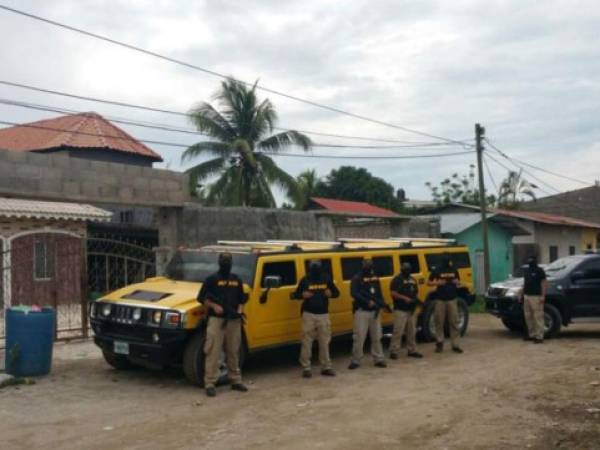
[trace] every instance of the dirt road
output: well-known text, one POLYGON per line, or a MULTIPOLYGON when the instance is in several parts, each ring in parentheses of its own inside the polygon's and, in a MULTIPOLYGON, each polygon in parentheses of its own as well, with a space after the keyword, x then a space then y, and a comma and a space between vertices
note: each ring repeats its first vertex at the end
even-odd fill
POLYGON ((567 330, 560 339, 537 345, 525 342, 505 331, 495 318, 485 315, 474 315, 468 336, 462 342, 467 353, 461 356, 452 353, 434 354, 432 345, 421 345, 425 359, 389 361, 388 369, 377 369, 367 360, 359 370, 351 372, 346 369, 349 357, 347 343, 339 343, 333 352, 338 378, 316 376, 309 380, 302 379, 294 355, 284 352, 270 353, 251 361, 244 373, 252 391, 243 395, 221 387, 216 399, 207 399, 201 390, 191 387, 177 374, 154 373, 142 370, 120 374, 107 367, 96 349, 89 342, 57 346, 53 373, 33 386, 13 387, 0 390, 0 448, 7 449, 57 448, 97 449, 198 448, 223 449, 250 448, 273 449, 380 449, 416 448, 439 449, 498 449, 521 448, 544 449, 600 449, 600 412, 587 412, 600 407, 600 387, 590 383, 600 382, 600 324, 578 325, 567 330))

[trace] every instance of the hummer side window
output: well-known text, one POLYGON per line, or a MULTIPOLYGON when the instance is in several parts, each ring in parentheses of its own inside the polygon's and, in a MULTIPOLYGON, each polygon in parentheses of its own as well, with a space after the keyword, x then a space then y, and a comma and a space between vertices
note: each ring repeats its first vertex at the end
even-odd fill
POLYGON ((362 270, 362 265, 363 257, 351 257, 349 258, 342 258, 341 262, 342 270, 343 280, 351 280, 353 277, 355 275, 362 270))
MULTIPOLYGON (((327 259, 315 258, 321 261, 322 272, 332 278, 333 278, 333 273, 331 260, 327 259)), ((309 271, 309 267, 310 261, 313 259, 307 259, 304 261, 305 269, 305 273, 309 274, 308 273, 309 271)))
POLYGON ((264 279, 268 276, 277 276, 281 277, 281 286, 293 286, 297 284, 297 278, 295 262, 293 261, 283 261, 281 262, 271 262, 263 264, 263 270, 261 280, 261 286, 264 287, 264 279))
POLYGON ((391 256, 383 256, 379 257, 373 257, 373 268, 376 276, 381 277, 388 277, 392 276, 394 272, 393 265, 393 260, 391 256))
POLYGON ((404 263, 409 263, 411 266, 411 273, 420 273, 421 271, 420 266, 419 259, 418 255, 414 254, 410 255, 400 255, 400 266, 404 263))

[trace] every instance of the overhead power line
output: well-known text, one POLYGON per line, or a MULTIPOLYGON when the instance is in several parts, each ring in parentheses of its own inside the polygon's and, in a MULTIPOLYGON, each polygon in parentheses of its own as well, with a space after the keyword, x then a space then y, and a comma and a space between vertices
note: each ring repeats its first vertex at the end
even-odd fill
MULTIPOLYGON (((310 146, 317 148, 361 149, 365 150, 374 149, 388 150, 403 149, 414 149, 432 151, 439 150, 439 147, 435 148, 429 148, 422 145, 410 146, 412 145, 348 145, 321 143, 314 143, 310 146)), ((206 137, 210 137, 210 135, 196 131, 184 130, 166 125, 158 124, 150 124, 138 122, 128 119, 113 118, 115 119, 110 119, 112 122, 149 129, 154 129, 163 131, 183 133, 206 137)), ((42 111, 58 112, 70 115, 84 114, 87 112, 32 104, 10 100, 0 98, 0 104, 2 104, 30 109, 42 111)))
POLYGON ((411 159, 432 158, 436 158, 454 156, 470 154, 469 155, 476 153, 472 150, 467 151, 448 152, 437 154, 415 155, 387 156, 382 155, 364 156, 338 155, 326 155, 304 154, 278 153, 264 153, 273 156, 278 156, 303 158, 341 159, 339 158, 348 159, 365 159, 369 160, 386 159, 390 160, 399 159, 411 159))
POLYGON ((257 89, 295 101, 329 111, 364 121, 435 139, 443 141, 462 145, 463 143, 459 141, 410 128, 390 123, 351 112, 286 93, 282 91, 273 89, 230 77, 216 71, 193 64, 130 44, 85 30, 37 15, 3 5, 0 4, 0 9, 39 21, 74 32, 97 39, 131 50, 138 52, 213 76, 225 79, 232 79, 251 87, 256 85, 257 89))
POLYGON ((494 178, 487 162, 486 156, 487 156, 484 152, 483 159, 483 163, 489 178, 496 191, 498 195, 500 191, 498 186, 494 178))
MULTIPOLYGON (((185 112, 142 105, 113 100, 87 96, 47 89, 29 85, 2 80, 0 80, 0 84, 13 87, 21 88, 33 91, 70 98, 122 107, 158 113, 173 115, 186 118, 189 118, 189 114, 185 112)), ((434 146, 457 145, 443 142, 419 142, 399 140, 383 138, 374 138, 362 136, 355 136, 329 133, 298 129, 293 129, 301 133, 321 136, 357 140, 405 144, 411 146, 434 146)), ((282 131, 290 131, 290 128, 274 127, 274 129, 282 131)), ((464 147, 473 146, 465 140, 460 145, 464 147)), ((194 130, 188 129, 190 133, 203 134, 194 130)), ((116 119, 119 120, 125 120, 132 121, 127 119, 116 119)))
MULTIPOLYGON (((327 155, 299 154, 272 152, 265 152, 261 151, 260 153, 272 156, 301 157, 311 158, 346 159, 412 159, 442 157, 453 156, 473 153, 473 151, 450 152, 446 152, 438 154, 404 155, 395 156, 385 155, 356 156, 348 155, 327 155)), ((140 139, 124 136, 91 133, 80 131, 45 126, 36 124, 18 123, 10 121, 0 120, 0 124, 25 127, 53 131, 64 132, 79 135, 108 138, 133 142, 139 142, 147 144, 159 145, 182 148, 189 148, 191 145, 185 144, 162 141, 140 139)))
POLYGON ((581 184, 585 186, 593 185, 593 183, 588 182, 557 173, 534 165, 518 159, 511 156, 507 154, 501 150, 486 138, 486 143, 495 150, 503 157, 506 159, 512 160, 518 163, 539 171, 561 178, 581 184))
MULTIPOLYGON (((509 159, 508 161, 515 166, 516 169, 525 173, 540 184, 544 185, 558 193, 562 192, 561 191, 543 180, 539 178, 526 169, 519 165, 509 159)), ((505 169, 508 173, 516 171, 508 167, 495 158, 491 154, 487 153, 485 155, 497 164, 505 169)), ((551 192, 549 192, 538 185, 536 188, 542 192, 547 195, 555 195, 551 192)))

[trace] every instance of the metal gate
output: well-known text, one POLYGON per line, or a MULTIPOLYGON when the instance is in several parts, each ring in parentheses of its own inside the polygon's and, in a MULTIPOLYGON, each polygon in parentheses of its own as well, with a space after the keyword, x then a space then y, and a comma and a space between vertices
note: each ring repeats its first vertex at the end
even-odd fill
POLYGON ((5 310, 11 306, 24 305, 29 306, 36 305, 53 307, 57 311, 56 339, 84 337, 88 336, 88 306, 90 300, 131 283, 139 282, 155 274, 155 260, 153 250, 149 248, 116 239, 102 238, 83 239, 73 234, 41 231, 29 233, 8 240, 1 240, 0 277, 0 348, 4 347, 5 327, 5 310))
POLYGON ((89 238, 87 241, 88 279, 89 293, 94 297, 130 284, 142 281, 147 278, 155 275, 155 259, 153 249, 120 240, 104 238, 89 238))

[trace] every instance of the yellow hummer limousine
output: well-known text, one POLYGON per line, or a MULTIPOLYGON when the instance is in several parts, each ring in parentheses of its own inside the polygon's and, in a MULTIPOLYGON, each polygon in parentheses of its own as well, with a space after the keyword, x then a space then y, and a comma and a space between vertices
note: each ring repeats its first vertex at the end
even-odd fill
MULTIPOLYGON (((419 297, 422 302, 419 324, 421 338, 428 340, 435 339, 430 289, 426 284, 430 273, 439 264, 442 254, 448 252, 461 280, 459 311, 461 332, 465 334, 468 323, 468 305, 473 302, 473 281, 468 249, 449 240, 431 239, 390 238, 365 240, 343 239, 332 242, 298 241, 268 241, 264 242, 224 241, 197 249, 179 249, 169 263, 164 277, 147 278, 144 282, 130 285, 105 295, 91 304, 90 317, 95 343, 100 347, 107 362, 117 369, 126 369, 136 365, 154 368, 181 366, 190 383, 203 384, 204 360, 203 346, 206 320, 204 308, 196 299, 202 280, 217 270, 217 255, 225 250, 233 254, 233 270, 243 281, 248 300, 245 306, 246 319, 243 328, 243 342, 240 358, 241 365, 248 353, 299 343, 301 338, 301 302, 290 298, 306 271, 310 260, 319 259, 325 272, 329 273, 340 292, 340 297, 329 302, 333 336, 349 335, 352 331, 353 317, 350 279, 361 270, 362 258, 372 258, 376 275, 380 277, 385 301, 392 304, 389 289, 391 279, 399 272, 401 263, 409 262, 419 285, 419 297)), ((392 316, 382 310, 383 329, 391 326, 392 316)))

